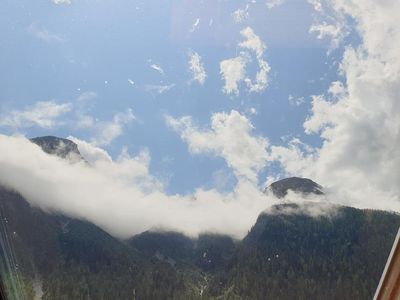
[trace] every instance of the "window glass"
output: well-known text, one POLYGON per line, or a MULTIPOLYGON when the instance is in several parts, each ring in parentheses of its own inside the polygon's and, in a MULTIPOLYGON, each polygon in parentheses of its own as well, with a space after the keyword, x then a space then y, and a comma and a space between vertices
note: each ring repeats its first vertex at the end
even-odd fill
POLYGON ((98 0, 4 0, 0 13, 0 276, 7 299, 366 299, 373 297, 400 223, 400 158, 399 145, 400 46, 399 1, 342 0, 204 0, 120 1, 98 0))

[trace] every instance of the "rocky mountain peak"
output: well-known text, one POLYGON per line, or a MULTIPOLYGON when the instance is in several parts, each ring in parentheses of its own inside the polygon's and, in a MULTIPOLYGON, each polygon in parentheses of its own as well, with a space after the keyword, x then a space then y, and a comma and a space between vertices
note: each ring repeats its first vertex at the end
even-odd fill
POLYGON ((62 158, 66 158, 70 159, 74 161, 84 160, 79 151, 77 144, 72 141, 68 139, 52 136, 44 136, 42 137, 38 137, 30 139, 30 141, 36 144, 41 147, 43 151, 49 154, 58 156, 62 158))
POLYGON ((286 196, 289 190, 307 195, 308 194, 313 194, 320 195, 324 194, 322 190, 322 186, 311 180, 307 178, 294 177, 290 177, 275 182, 270 185, 265 189, 264 193, 271 193, 278 198, 282 198, 286 196))

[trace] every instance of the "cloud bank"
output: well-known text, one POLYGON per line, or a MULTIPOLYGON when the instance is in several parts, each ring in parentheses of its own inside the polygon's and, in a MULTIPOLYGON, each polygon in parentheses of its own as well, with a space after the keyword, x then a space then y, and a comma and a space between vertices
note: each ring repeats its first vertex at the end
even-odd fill
POLYGON ((73 164, 63 159, 46 154, 37 146, 25 138, 0 135, 0 184, 18 191, 33 205, 49 212, 59 212, 74 217, 90 221, 117 237, 126 238, 147 230, 160 228, 180 231, 191 236, 196 236, 200 233, 209 231, 226 234, 241 238, 254 223, 259 213, 273 203, 252 184, 245 180, 239 182, 231 193, 222 194, 213 189, 206 190, 199 187, 191 196, 169 195, 163 192, 162 184, 149 173, 150 158, 146 150, 133 157, 123 152, 114 162, 106 152, 87 143, 74 138, 80 150, 92 164, 78 163, 73 164))

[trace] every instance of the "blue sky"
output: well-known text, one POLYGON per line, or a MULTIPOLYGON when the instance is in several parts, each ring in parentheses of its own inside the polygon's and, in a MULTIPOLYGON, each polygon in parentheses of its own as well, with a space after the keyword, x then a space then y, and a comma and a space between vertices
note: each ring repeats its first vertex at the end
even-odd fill
MULTIPOLYGON (((235 179, 223 158, 205 153, 193 155, 177 133, 167 126, 165 120, 166 115, 178 118, 188 114, 201 129, 209 126, 212 113, 235 110, 246 116, 254 126, 253 133, 266 138, 273 145, 285 145, 290 138, 298 137, 312 146, 320 146, 321 140, 317 135, 304 135, 303 122, 309 116, 311 96, 326 92, 331 82, 338 79, 337 68, 342 51, 336 50, 328 54, 329 42, 308 31, 316 18, 312 5, 304 1, 290 1, 269 9, 264 1, 144 1, 74 1, 57 4, 48 0, 37 1, 5 1, 0 17, 1 55, 0 61, 1 75, 0 108, 2 112, 29 110, 39 101, 52 101, 57 104, 77 102, 82 95, 90 95, 90 100, 85 105, 85 113, 102 122, 109 122, 117 114, 131 109, 134 119, 123 124, 121 134, 102 146, 115 158, 124 146, 133 154, 146 147, 151 157, 150 171, 166 181, 167 193, 189 193, 199 186, 212 187, 216 185, 213 174, 220 173, 228 179, 225 185, 219 186, 222 190, 231 188, 235 179), (220 72, 220 62, 236 56, 240 51, 238 44, 244 39, 239 32, 249 26, 266 46, 263 58, 269 65, 268 86, 260 92, 249 92, 241 82, 238 95, 223 93, 224 82, 220 72), (199 54, 206 74, 204 85, 193 80, 188 65, 190 51, 199 54), (234 14, 240 8, 245 16, 241 22, 235 22, 234 14), (157 90, 162 86, 167 88, 161 94, 157 90)), ((61 116, 59 124, 44 128, 35 124, 17 127, 3 126, 0 131, 7 134, 21 133, 29 137, 44 135, 72 136, 90 141, 96 129, 76 128, 73 123, 77 113, 75 109, 61 116)), ((282 176, 280 168, 272 163, 259 173, 259 186, 263 185, 267 176, 282 176)), ((254 54, 246 70, 252 78, 259 69, 254 54)))

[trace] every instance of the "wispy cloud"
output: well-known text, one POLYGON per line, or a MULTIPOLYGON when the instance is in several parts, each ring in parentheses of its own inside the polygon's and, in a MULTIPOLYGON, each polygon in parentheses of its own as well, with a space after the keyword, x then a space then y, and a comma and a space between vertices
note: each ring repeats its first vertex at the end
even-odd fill
POLYGON ((158 72, 162 75, 164 75, 164 71, 160 65, 156 64, 151 64, 150 67, 158 72))
POLYGON ((233 19, 235 23, 241 23, 248 19, 249 17, 249 11, 248 13, 249 8, 249 4, 246 4, 246 5, 244 9, 240 9, 240 8, 233 12, 232 15, 233 19))
POLYGON ((107 145, 111 143, 115 139, 123 134, 123 127, 128 124, 137 119, 136 118, 133 113, 132 109, 127 109, 127 111, 118 113, 115 114, 111 121, 99 122, 98 121, 95 125, 96 134, 92 139, 92 143, 96 145, 107 145))
POLYGON ((329 2, 318 0, 307 0, 313 7, 316 12, 314 16, 315 21, 310 27, 309 32, 315 34, 317 39, 326 40, 330 42, 330 47, 328 52, 339 47, 346 37, 350 34, 350 31, 345 15, 341 12, 331 8, 329 2))
POLYGON ((307 0, 308 3, 312 5, 314 10, 318 12, 322 12, 322 5, 321 0, 307 0))
POLYGON ((74 109, 76 120, 71 121, 76 128, 89 131, 92 135, 91 142, 96 145, 107 145, 123 134, 124 127, 136 120, 133 110, 129 108, 124 112, 116 112, 110 121, 99 120, 89 113, 94 105, 97 94, 93 92, 84 92, 76 99, 74 109))
POLYGON ((272 9, 279 6, 283 4, 285 0, 268 0, 266 3, 266 5, 268 9, 272 9))
POLYGON ((59 117, 71 111, 73 105, 70 103, 64 103, 60 104, 53 101, 40 101, 31 106, 28 106, 21 110, 12 110, 1 115, 0 116, 0 126, 5 126, 10 127, 16 129, 33 127, 35 126, 49 129, 61 124, 61 120, 60 122, 59 117))
POLYGON ((63 38, 51 32, 47 29, 35 23, 31 23, 27 29, 28 32, 38 39, 39 39, 46 42, 63 42, 64 40, 63 38))
POLYGON ((190 33, 193 33, 198 27, 200 23, 200 18, 197 18, 193 24, 190 30, 190 33))
POLYGON ((303 97, 296 97, 292 95, 289 95, 288 98, 289 103, 294 106, 299 106, 303 104, 304 102, 305 104, 305 98, 303 97))
POLYGON ((74 123, 74 127, 81 129, 85 129, 92 128, 96 121, 94 117, 89 114, 90 111, 93 107, 95 103, 95 99, 98 95, 94 92, 90 91, 89 92, 85 92, 80 95, 76 100, 74 105, 74 109, 76 120, 74 123))
POLYGON ((189 69, 192 75, 192 81, 195 81, 202 85, 203 85, 207 76, 201 57, 198 53, 195 52, 190 50, 188 53, 189 57, 189 69))
POLYGON ((52 0, 53 3, 58 5, 61 4, 67 4, 67 5, 71 4, 71 0, 52 0))
POLYGON ((162 94, 172 89, 175 85, 176 84, 170 84, 168 85, 147 85, 145 86, 145 90, 149 92, 154 92, 160 94, 162 94))
POLYGON ((0 117, 0 127, 9 127, 16 131, 25 128, 38 127, 46 129, 51 129, 57 127, 62 127, 81 131, 84 130, 88 132, 92 135, 91 142, 97 145, 108 145, 116 138, 120 136, 124 133, 124 127, 137 119, 130 108, 123 112, 118 112, 114 114, 111 120, 100 120, 94 117, 91 113, 97 94, 90 91, 81 94, 73 101, 65 103, 58 103, 54 101, 40 101, 32 105, 19 110, 12 110, 4 112, 0 117), (68 117, 65 116, 68 112, 68 117))
POLYGON ((309 32, 311 33, 315 33, 317 38, 320 39, 329 39, 331 44, 331 48, 334 49, 338 47, 341 42, 344 38, 349 33, 343 30, 343 24, 345 24, 341 22, 337 22, 332 24, 328 24, 328 23, 324 21, 325 22, 318 23, 311 26, 309 32))

